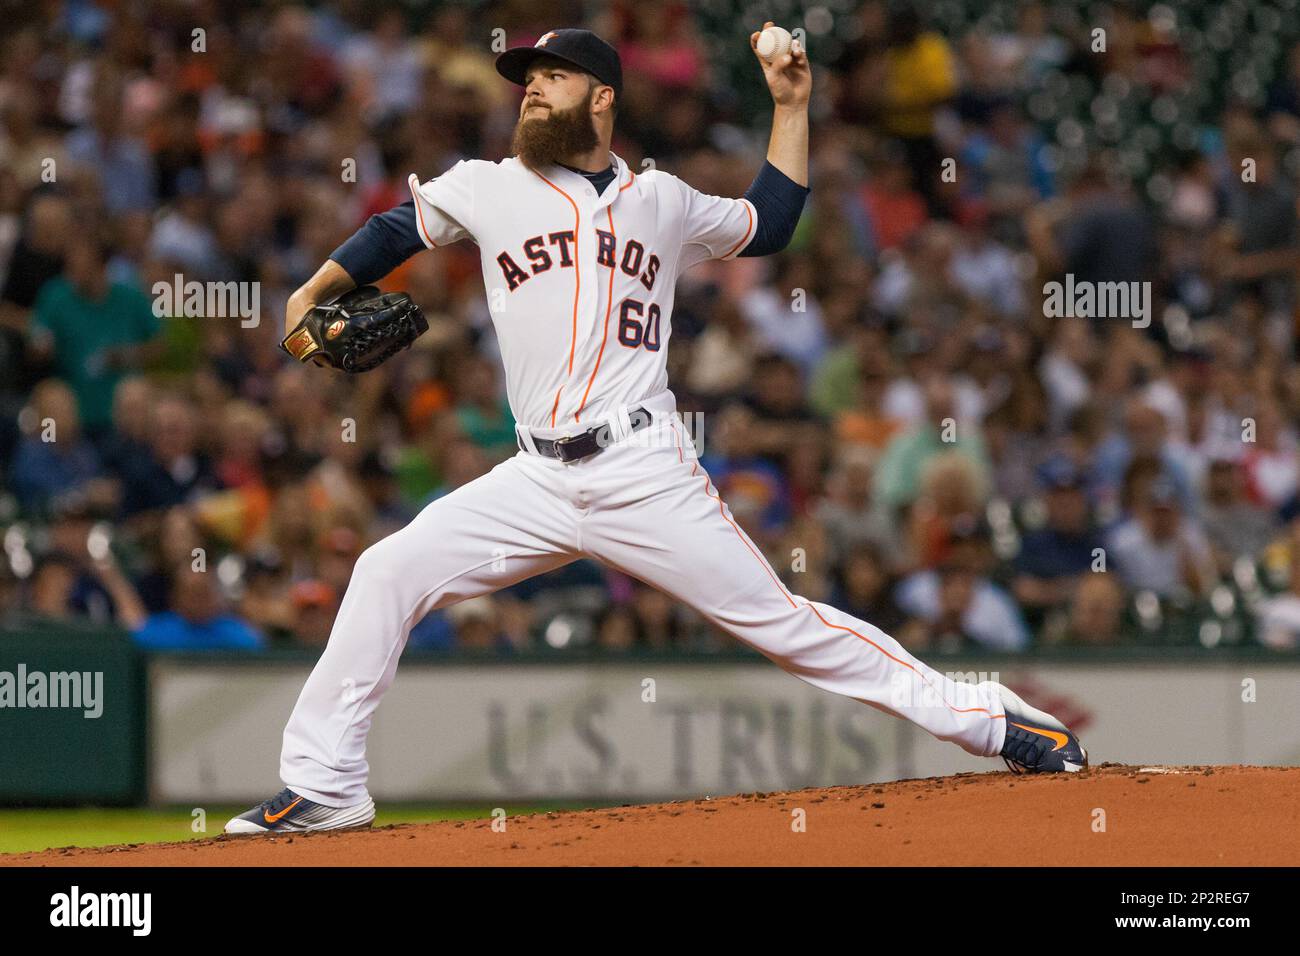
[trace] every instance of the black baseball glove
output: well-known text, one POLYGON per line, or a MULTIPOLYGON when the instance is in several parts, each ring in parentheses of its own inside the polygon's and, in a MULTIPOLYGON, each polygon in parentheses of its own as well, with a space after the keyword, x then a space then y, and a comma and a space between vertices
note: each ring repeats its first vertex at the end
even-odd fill
POLYGON ((331 304, 313 307, 281 343, 281 348, 296 359, 305 363, 321 358, 334 368, 350 373, 359 373, 375 368, 398 352, 407 348, 428 329, 427 319, 408 294, 402 292, 382 293, 374 286, 363 286, 347 293, 331 304))

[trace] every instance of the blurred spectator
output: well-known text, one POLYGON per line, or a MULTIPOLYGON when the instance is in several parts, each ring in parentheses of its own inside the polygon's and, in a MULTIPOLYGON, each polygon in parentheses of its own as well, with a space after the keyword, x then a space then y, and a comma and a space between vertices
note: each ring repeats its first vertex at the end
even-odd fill
POLYGON ((467 439, 457 438, 445 447, 441 460, 443 480, 430 496, 425 504, 449 493, 488 472, 491 466, 490 462, 482 448, 467 439))
POLYGON ((129 369, 143 367, 160 354, 161 343, 155 339, 161 327, 147 298, 137 290, 110 281, 106 270, 108 246, 85 234, 77 236, 69 246, 64 274, 45 283, 36 299, 32 324, 32 346, 38 357, 51 359, 59 376, 66 380, 76 394, 83 422, 89 434, 98 435, 109 429, 114 388, 129 369))
POLYGON ((1011 248, 996 240, 990 228, 986 207, 974 204, 963 212, 958 243, 953 251, 948 267, 951 281, 971 300, 979 303, 997 314, 1018 319, 1023 316, 1026 306, 1020 260, 1011 248))
POLYGON ((813 294, 811 263, 803 257, 793 256, 778 259, 776 275, 772 284, 757 287, 741 298, 739 308, 746 321, 753 327, 759 344, 796 364, 803 374, 808 374, 824 356, 827 345, 820 306, 813 294))
POLYGON ((934 138, 936 108, 952 99, 958 88, 956 62, 948 43, 941 34, 926 30, 919 9, 909 4, 896 4, 889 13, 883 83, 880 92, 881 125, 885 132, 899 139, 905 148, 908 166, 917 171, 917 188, 933 203, 937 198, 940 154, 934 138))
POLYGON ((928 212, 923 195, 915 191, 912 170, 918 168, 911 163, 903 150, 891 143, 881 147, 876 155, 867 184, 863 187, 862 195, 876 249, 882 252, 898 250, 927 222, 928 212))
MULTIPOLYGON (((882 412, 888 418, 901 424, 910 426, 925 421, 939 422, 943 419, 931 419, 928 404, 932 401, 937 403, 936 410, 943 410, 956 419, 977 422, 983 417, 985 410, 979 389, 964 375, 954 375, 945 362, 944 341, 931 327, 903 328, 898 334, 895 347, 902 353, 903 366, 891 380, 882 399, 882 412)), ((950 345, 960 343, 949 340, 950 345)))
POLYGON ((30 581, 30 594, 28 604, 30 611, 40 619, 53 622, 69 620, 79 616, 72 606, 79 575, 79 561, 71 555, 60 552, 50 552, 37 562, 30 581))
POLYGON ((290 596, 293 612, 290 632, 296 646, 322 650, 328 642, 339 604, 338 592, 325 581, 300 581, 291 588, 290 596))
POLYGON ((649 650, 685 649, 686 639, 684 623, 673 600, 663 593, 652 588, 639 586, 635 588, 633 603, 638 625, 638 645, 649 650))
POLYGON ((1257 619, 1257 635, 1262 644, 1277 650, 1287 650, 1300 647, 1300 521, 1293 521, 1288 530, 1287 546, 1288 586, 1285 591, 1262 602, 1256 611, 1257 619))
MULTIPOLYGON (((876 505, 872 497, 873 456, 870 452, 849 446, 842 452, 827 481, 827 494, 813 512, 816 519, 827 531, 831 562, 839 566, 851 551, 863 546, 874 546, 889 554, 894 550, 895 532, 888 518, 876 505)), ((889 566, 896 566, 897 558, 889 566)))
POLYGON ((291 588, 279 556, 272 548, 261 548, 251 554, 245 568, 243 578, 243 591, 238 604, 238 614, 253 628, 270 641, 291 639, 294 635, 296 612, 291 588))
MULTIPOLYGON (((1253 126, 1229 138, 1227 145, 1231 174, 1227 179, 1225 203, 1228 216, 1221 237, 1226 253, 1219 265, 1220 275, 1234 283, 1235 294, 1256 294, 1269 310, 1289 313, 1296 303, 1294 292, 1295 271, 1300 261, 1300 250, 1297 246, 1296 208, 1297 196, 1293 183, 1279 169, 1275 147, 1253 126)), ((1292 334, 1287 334, 1286 345, 1290 345, 1292 334)))
POLYGON ((65 150, 57 135, 40 124, 38 114, 40 103, 37 90, 31 87, 15 87, 0 103, 0 123, 3 129, 0 139, 0 165, 12 169, 18 178, 19 185, 24 189, 35 189, 39 187, 44 173, 51 168, 56 170, 67 161, 65 150))
POLYGON ((91 95, 92 113, 88 123, 69 134, 66 144, 69 158, 95 176, 109 214, 119 214, 134 210, 151 211, 156 201, 156 174, 152 155, 143 141, 125 126, 123 111, 123 87, 120 79, 104 69, 96 81, 91 95))
POLYGON ((447 608, 446 615, 454 630, 455 645, 458 650, 475 653, 511 651, 512 646, 501 625, 499 610, 494 599, 488 595, 462 601, 447 608))
POLYGON ((1029 211, 1026 226, 1034 250, 1049 272, 1073 275, 1075 282, 1150 281, 1153 277, 1157 256, 1156 236, 1150 215, 1130 189, 1113 183, 1099 162, 1093 162, 1082 170, 1071 184, 1066 200, 1037 206, 1029 211))
POLYGON ((198 424, 196 411, 190 402, 175 395, 159 397, 152 409, 148 455, 134 459, 123 468, 123 514, 128 517, 143 512, 184 503, 197 493, 214 490, 219 485, 207 457, 198 447, 198 424))
POLYGON ((133 638, 139 646, 153 650, 211 650, 215 649, 256 650, 263 646, 263 640, 246 621, 223 609, 224 600, 219 590, 215 573, 193 570, 188 562, 173 569, 169 610, 150 614, 134 627, 133 638))
POLYGON ((705 399, 741 392, 749 380, 756 357, 764 349, 758 330, 744 315, 739 304, 728 298, 718 298, 713 303, 711 319, 693 344, 693 355, 686 374, 686 382, 691 392, 705 399))
POLYGON ((1292 144, 1300 144, 1300 42, 1295 42, 1288 52, 1285 70, 1269 91, 1266 107, 1270 131, 1280 141, 1292 144))
POLYGON ((70 508, 51 528, 49 549, 37 560, 31 579, 28 610, 38 618, 47 622, 83 621, 101 625, 114 624, 126 629, 132 629, 143 619, 145 612, 136 592, 111 550, 111 537, 103 526, 93 526, 85 511, 70 508))
POLYGON ((1163 414, 1143 399, 1134 397, 1129 400, 1125 409, 1122 429, 1113 431, 1094 452, 1094 477, 1106 498, 1113 501, 1120 493, 1124 483, 1124 476, 1135 461, 1156 462, 1160 471, 1172 486, 1181 510, 1191 512, 1195 510, 1196 498, 1192 480, 1185 466, 1175 455, 1169 444, 1167 423, 1163 414))
POLYGON ((753 413, 754 439, 757 451, 772 461, 786 465, 788 469, 792 462, 795 447, 802 435, 817 427, 817 420, 807 405, 805 384, 799 368, 791 359, 768 353, 757 360, 744 399, 745 406, 753 413))
POLYGON ((129 463, 148 453, 148 448, 155 390, 150 380, 142 376, 131 375, 120 380, 114 391, 111 422, 111 430, 100 444, 104 465, 111 474, 121 475, 129 463))
POLYGON ((1137 492, 1133 516, 1113 529, 1108 536, 1107 552, 1116 570, 1128 587, 1137 590, 1149 590, 1162 597, 1169 598, 1185 594, 1205 596, 1216 579, 1213 554, 1199 524, 1183 513, 1177 488, 1167 477, 1161 476, 1137 492))
POLYGON ((980 525, 980 516, 987 493, 987 488, 979 469, 971 459, 953 451, 943 451, 930 458, 921 471, 918 493, 908 515, 908 556, 920 567, 936 567, 948 561, 954 540, 976 533, 980 525))
POLYGON ((457 365, 455 390, 457 397, 455 412, 457 423, 465 437, 479 447, 493 464, 511 456, 519 450, 515 429, 515 421, 505 397, 497 389, 498 376, 495 366, 479 355, 467 355, 457 365))
POLYGON ((174 189, 176 198, 169 212, 158 221, 151 234, 149 250, 153 257, 198 279, 216 278, 219 273, 219 254, 216 236, 210 224, 211 212, 208 205, 201 174, 197 168, 185 168, 176 173, 174 189))
POLYGON ((971 422, 958 420, 953 387, 947 379, 938 375, 933 375, 924 382, 925 410, 924 420, 891 441, 877 467, 876 480, 876 493, 881 503, 894 510, 911 504, 920 491, 922 470, 934 456, 949 452, 967 458, 981 484, 985 481, 988 469, 987 455, 977 426, 971 422))
POLYGON ((1254 422, 1255 430, 1254 441, 1246 443, 1242 465, 1250 500, 1263 507, 1273 509, 1278 508, 1296 493, 1300 479, 1300 446, 1294 425, 1285 421, 1280 407, 1273 400, 1262 402, 1254 422))
POLYGON ((1068 459, 1061 457, 1047 461, 1040 470, 1040 479, 1044 494, 1046 520, 1043 527, 1024 533, 1017 557, 1013 593, 1023 609, 1041 622, 1041 612, 1068 604, 1083 580, 1099 569, 1098 560, 1101 555, 1101 539, 1093 527, 1083 477, 1068 459))
POLYGON ((1056 322, 1048 345, 1039 363, 1037 370, 1045 388, 1048 401, 1049 425, 1055 434, 1064 430, 1073 414, 1088 403, 1093 389, 1092 380, 1098 353, 1087 319, 1065 318, 1056 322))
MULTIPOLYGON (((1012 381, 999 378, 990 381, 983 391, 989 396, 990 412, 983 420, 983 430, 991 465, 993 486, 997 494, 1012 500, 1021 500, 1031 497, 1035 490, 1035 470, 1052 455, 1056 444, 1048 428, 1049 409, 1044 388, 1038 378, 1026 370, 1017 373, 1012 381)), ((987 348, 982 354, 989 363, 997 363, 1001 353, 987 348)))
MULTIPOLYGON (((882 452, 899 432, 903 423, 885 412, 885 398, 890 379, 888 358, 879 351, 860 355, 845 356, 853 365, 844 367, 844 372, 854 375, 852 398, 848 403, 834 412, 834 434, 844 445, 863 447, 875 453, 882 452)), ((829 377, 837 372, 823 366, 824 377, 821 382, 829 389, 835 387, 829 377)), ((864 352, 875 338, 869 333, 863 333, 860 341, 864 352)), ((828 393, 824 393, 828 402, 836 400, 828 393)))
POLYGON ((1111 646, 1120 643, 1124 606, 1124 590, 1113 574, 1098 573, 1084 575, 1079 579, 1070 604, 1069 626, 1063 642, 1075 646, 1111 646))
POLYGON ((23 510, 35 512, 47 510, 55 497, 86 490, 103 472, 100 456, 91 442, 83 435, 75 397, 64 383, 55 379, 47 379, 38 385, 32 395, 30 431, 18 444, 9 480, 23 510))
POLYGON ((73 233, 72 209, 66 198, 39 192, 32 195, 3 272, 4 278, 0 288, 0 354, 4 361, 0 368, 0 395, 12 390, 21 395, 32 387, 45 363, 34 355, 28 356, 28 334, 31 310, 43 288, 62 271, 65 252, 73 233))
POLYGON ((1045 141, 1028 127, 1020 110, 1013 102, 1003 100, 992 107, 984 119, 982 128, 977 128, 967 140, 961 159, 962 168, 967 171, 963 190, 968 196, 979 197, 977 201, 994 216, 1017 218, 1040 200, 1051 198, 1054 191, 1053 178, 1046 159, 1045 141))
POLYGON ((600 650, 620 653, 632 651, 643 652, 687 651, 693 649, 705 649, 706 644, 698 641, 685 613, 660 591, 634 583, 630 601, 610 606, 597 617, 595 643, 600 650))
POLYGON ((170 597, 173 568, 187 563, 193 568, 206 567, 208 543, 197 524, 192 510, 184 506, 174 506, 161 513, 147 527, 145 558, 135 577, 136 588, 148 612, 166 611, 170 597))
POLYGON ((377 123, 409 110, 418 103, 422 62, 416 43, 408 36, 404 13, 398 7, 377 12, 372 32, 357 35, 343 46, 341 54, 342 64, 350 75, 349 80, 360 99, 360 105, 375 116, 377 123))
POLYGON ((1244 474, 1238 464, 1230 459, 1218 458, 1211 461, 1206 477, 1202 517, 1207 539, 1213 550, 1219 573, 1227 576, 1238 558, 1257 558, 1279 530, 1279 524, 1273 512, 1249 501, 1245 494, 1244 474))
POLYGON ((630 11, 632 22, 619 49, 625 74, 630 73, 662 92, 695 88, 706 78, 707 64, 699 39, 695 36, 687 5, 678 3, 636 4, 630 11))
POLYGON ((918 619, 925 626, 908 635, 914 648, 952 651, 980 647, 993 650, 1022 650, 1029 645, 1029 635, 1019 611, 1010 596, 982 572, 979 553, 983 545, 976 536, 967 536, 938 569, 918 571, 903 580, 895 592, 898 605, 907 614, 918 619))
POLYGON ((700 462, 733 512, 750 533, 766 539, 778 533, 789 523, 791 508, 788 485, 779 467, 761 453, 762 437, 759 420, 750 410, 740 405, 731 405, 715 416, 710 436, 700 462))
POLYGON ((885 559, 885 552, 873 543, 861 542, 853 545, 838 564, 839 570, 828 603, 848 614, 866 621, 897 638, 903 640, 901 632, 908 619, 896 602, 894 594, 897 583, 885 559))
POLYGON ((422 52, 428 69, 436 71, 447 87, 462 92, 475 106, 475 113, 487 112, 491 107, 512 103, 508 89, 502 85, 494 67, 494 56, 470 38, 470 31, 474 26, 469 9, 453 5, 444 5, 435 10, 422 37, 422 52))
POLYGON ((385 452, 372 450, 361 461, 358 476, 363 486, 366 499, 374 516, 371 537, 377 540, 404 527, 416 516, 417 511, 403 499, 395 470, 385 452))
POLYGON ((636 648, 638 637, 637 623, 634 611, 626 605, 610 605, 601 615, 597 622, 596 637, 596 646, 603 651, 613 653, 625 653, 636 648))
POLYGON ((320 580, 338 594, 344 593, 356 562, 363 548, 363 543, 358 533, 351 528, 340 525, 328 529, 321 537, 316 562, 317 573, 320 580))

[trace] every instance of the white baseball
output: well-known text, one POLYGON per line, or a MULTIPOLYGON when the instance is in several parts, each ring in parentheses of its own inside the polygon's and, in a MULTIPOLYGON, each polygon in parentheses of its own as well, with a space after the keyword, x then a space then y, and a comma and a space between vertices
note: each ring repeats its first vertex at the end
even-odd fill
POLYGON ((773 26, 763 30, 758 39, 756 45, 757 53, 764 59, 770 62, 790 52, 792 44, 792 36, 790 32, 778 26, 773 26))

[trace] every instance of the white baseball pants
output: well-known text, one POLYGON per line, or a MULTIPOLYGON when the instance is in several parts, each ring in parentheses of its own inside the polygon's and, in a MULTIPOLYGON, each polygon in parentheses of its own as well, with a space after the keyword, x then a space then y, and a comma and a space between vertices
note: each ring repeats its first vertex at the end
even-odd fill
MULTIPOLYGON (((734 519, 698 462, 670 391, 640 403, 655 413, 652 425, 630 435, 626 406, 613 421, 615 441, 594 457, 568 464, 522 451, 479 478, 426 506, 409 525, 366 549, 357 561, 327 646, 304 687, 285 730, 280 771, 286 787, 326 806, 348 806, 367 799, 366 736, 375 710, 392 681, 411 628, 429 611, 498 589, 589 556, 676 597, 801 680, 907 719, 975 755, 994 756, 1001 751, 1005 722, 1002 702, 986 687, 954 681, 920 662, 883 631, 836 609, 792 594, 734 519)), ((566 430, 532 430, 536 437, 559 438, 566 430)))

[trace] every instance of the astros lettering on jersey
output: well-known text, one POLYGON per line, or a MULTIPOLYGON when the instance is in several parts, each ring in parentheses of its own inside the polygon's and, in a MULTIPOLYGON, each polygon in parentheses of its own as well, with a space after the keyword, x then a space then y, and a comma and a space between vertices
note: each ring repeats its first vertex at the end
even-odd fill
POLYGON ((681 273, 710 258, 731 259, 740 254, 753 236, 757 215, 750 201, 706 195, 662 170, 634 173, 619 156, 610 154, 617 175, 600 196, 584 177, 557 164, 534 171, 513 157, 497 162, 465 160, 425 184, 410 176, 421 238, 430 249, 471 237, 479 246, 486 294, 499 340, 511 410, 518 422, 529 427, 548 428, 600 419, 632 397, 654 395, 667 389, 667 350, 676 282, 681 273))

